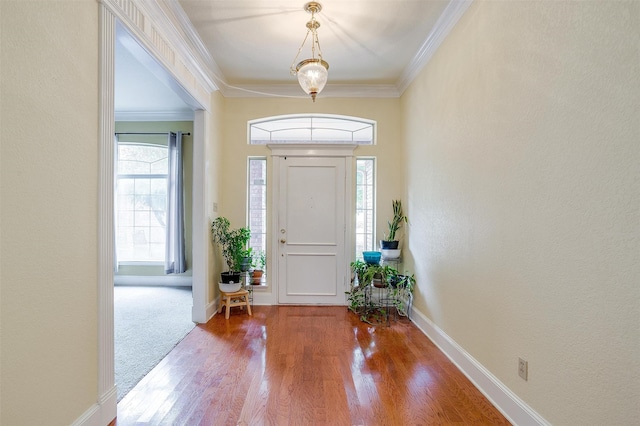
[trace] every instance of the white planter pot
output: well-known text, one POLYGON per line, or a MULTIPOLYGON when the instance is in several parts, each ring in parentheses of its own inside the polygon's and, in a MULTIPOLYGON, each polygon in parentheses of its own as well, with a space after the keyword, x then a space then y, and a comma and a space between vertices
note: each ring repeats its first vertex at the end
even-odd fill
POLYGON ((387 260, 396 259, 400 257, 401 253, 401 249, 381 249, 381 254, 383 259, 387 260))
POLYGON ((242 282, 237 282, 239 283, 219 283, 219 289, 223 292, 228 293, 232 293, 240 290, 242 286, 242 282))

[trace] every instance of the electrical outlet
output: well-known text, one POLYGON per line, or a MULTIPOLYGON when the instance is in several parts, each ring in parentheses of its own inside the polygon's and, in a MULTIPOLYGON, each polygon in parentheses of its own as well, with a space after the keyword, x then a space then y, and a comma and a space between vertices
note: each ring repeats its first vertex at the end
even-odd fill
POLYGON ((528 380, 528 363, 525 359, 519 358, 518 367, 518 373, 520 377, 526 381, 528 380))
POLYGON ((217 212, 218 210, 218 205, 215 201, 213 204, 213 212, 217 212))

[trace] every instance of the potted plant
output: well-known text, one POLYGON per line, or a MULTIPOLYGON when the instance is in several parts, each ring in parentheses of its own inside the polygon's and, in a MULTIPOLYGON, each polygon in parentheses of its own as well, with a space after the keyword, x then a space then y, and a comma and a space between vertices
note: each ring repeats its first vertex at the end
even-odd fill
POLYGON ((231 229, 229 220, 224 217, 218 217, 211 223, 211 231, 213 241, 221 246, 223 256, 227 264, 228 271, 221 273, 221 279, 222 283, 236 283, 240 282, 241 264, 247 252, 246 246, 250 238, 251 234, 249 229, 245 227, 235 229, 231 229))
POLYGON ((252 252, 253 250, 250 246, 249 248, 241 250, 238 255, 237 263, 240 271, 243 272, 249 271, 252 265, 253 261, 253 256, 252 252))
POLYGON ((389 309, 394 308, 399 315, 408 317, 411 306, 416 279, 414 275, 400 274, 397 269, 387 265, 367 264, 361 261, 356 261, 351 264, 355 275, 363 274, 358 286, 352 286, 350 291, 346 292, 347 297, 348 309, 358 315, 361 321, 374 325, 380 324, 384 322, 388 324, 389 316, 393 312, 389 309), (381 288, 381 293, 371 293, 371 286, 381 288))
POLYGON ((414 273, 410 275, 406 274, 398 274, 395 278, 395 285, 392 284, 392 289, 390 295, 393 301, 393 304, 397 310, 398 314, 408 317, 412 301, 413 293, 416 281, 414 273))
POLYGON ((365 285, 371 283, 374 287, 383 288, 387 286, 391 277, 397 275, 397 270, 389 265, 371 264, 367 264, 362 277, 362 281, 365 285))
POLYGON ((359 286, 364 284, 364 272, 366 271, 368 264, 361 260, 357 259, 350 264, 351 269, 353 274, 352 281, 357 281, 359 286))
POLYGON ((254 264, 253 262, 254 269, 252 272, 252 284, 257 285, 261 284, 261 280, 264 273, 264 270, 266 266, 266 252, 261 250, 254 254, 254 264))
POLYGON ((393 215, 392 218, 388 223, 388 233, 385 234, 385 239, 380 241, 381 250, 383 251, 383 256, 388 259, 393 258, 397 258, 400 254, 398 249, 399 241, 397 238, 397 232, 401 229, 403 224, 408 222, 408 218, 404 215, 401 202, 400 200, 392 200, 393 215), (398 250, 397 252, 391 251, 392 250, 398 250))
POLYGON ((359 286, 352 286, 350 291, 346 292, 347 296, 348 309, 358 315, 361 321, 374 325, 388 322, 390 310, 388 309, 397 305, 395 298, 388 298, 387 295, 396 294, 396 290, 389 287, 389 283, 392 278, 398 276, 398 271, 394 268, 388 265, 372 264, 357 260, 351 263, 351 267, 354 274, 358 276, 359 286), (371 294, 371 286, 382 289, 382 293, 371 294), (389 302, 383 302, 383 300, 389 300, 389 302))

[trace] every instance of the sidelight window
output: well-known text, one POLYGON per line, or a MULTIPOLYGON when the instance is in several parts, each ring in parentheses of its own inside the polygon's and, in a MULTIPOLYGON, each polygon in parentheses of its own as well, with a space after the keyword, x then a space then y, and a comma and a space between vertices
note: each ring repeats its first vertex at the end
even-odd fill
POLYGON ((266 165, 267 162, 265 157, 250 157, 248 160, 248 216, 248 226, 251 231, 251 237, 249 245, 253 250, 254 255, 259 255, 261 252, 266 254, 266 231, 267 227, 266 200, 267 195, 266 186, 267 182, 266 165))
POLYGON ((375 158, 367 157, 358 157, 356 160, 356 200, 355 204, 356 208, 355 212, 356 216, 355 227, 356 232, 355 239, 356 259, 362 259, 362 251, 368 251, 375 250, 375 158))

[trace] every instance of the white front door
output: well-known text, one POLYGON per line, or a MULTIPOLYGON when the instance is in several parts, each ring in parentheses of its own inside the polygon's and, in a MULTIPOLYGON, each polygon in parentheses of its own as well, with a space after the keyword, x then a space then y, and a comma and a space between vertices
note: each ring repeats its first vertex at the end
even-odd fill
POLYGON ((322 157, 282 156, 278 158, 279 184, 277 203, 277 228, 273 233, 277 246, 277 259, 275 263, 277 270, 278 304, 323 304, 344 305, 347 279, 346 240, 346 207, 348 203, 346 197, 346 167, 352 157, 322 157))

